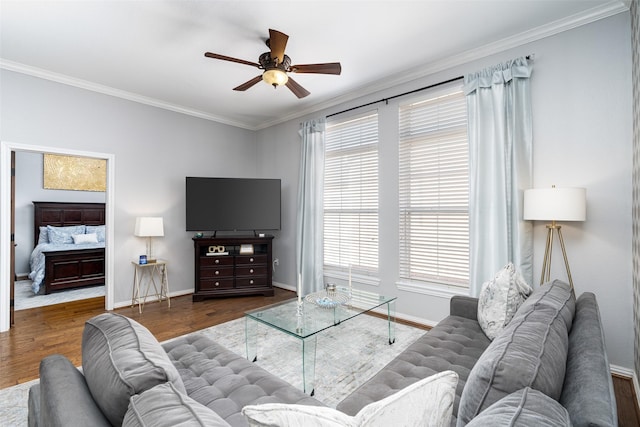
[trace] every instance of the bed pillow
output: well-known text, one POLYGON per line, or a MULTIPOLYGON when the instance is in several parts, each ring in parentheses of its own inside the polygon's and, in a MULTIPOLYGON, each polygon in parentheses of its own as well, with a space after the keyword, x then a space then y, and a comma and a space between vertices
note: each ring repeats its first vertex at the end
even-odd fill
POLYGON ((72 226, 58 227, 47 225, 49 243, 56 244, 73 244, 74 242, 72 236, 78 234, 84 234, 86 229, 85 225, 72 226))
POLYGON ((89 234, 92 233, 96 233, 98 242, 105 242, 105 225, 88 225, 87 224, 85 233, 89 234))
POLYGON ((478 321, 483 331, 488 338, 492 341, 507 326, 520 306, 532 292, 532 288, 527 284, 522 276, 516 269, 513 263, 509 263, 503 268, 497 272, 493 279, 483 283, 479 297, 478 304, 477 315, 478 321))
POLYGON ((130 397, 150 389, 159 384, 171 382, 179 392, 186 393, 181 377, 166 353, 149 330, 134 320, 115 313, 104 313, 86 321, 82 339, 82 365, 87 384, 96 403, 114 426, 120 426, 127 411, 130 397))
POLYGON ((48 232, 47 226, 40 226, 39 229, 39 236, 37 244, 44 244, 49 243, 48 232))
POLYGON ((74 244, 98 243, 97 234, 93 233, 89 233, 91 234, 76 234, 72 235, 72 237, 74 244))
POLYGON ((331 408, 319 407, 304 405, 269 403, 245 406, 242 411, 251 427, 294 426, 336 427, 375 426, 419 426, 446 427, 450 426, 456 386, 458 381, 458 374, 453 371, 444 371, 414 383, 395 393, 379 401, 371 403, 363 408, 353 417, 331 408))

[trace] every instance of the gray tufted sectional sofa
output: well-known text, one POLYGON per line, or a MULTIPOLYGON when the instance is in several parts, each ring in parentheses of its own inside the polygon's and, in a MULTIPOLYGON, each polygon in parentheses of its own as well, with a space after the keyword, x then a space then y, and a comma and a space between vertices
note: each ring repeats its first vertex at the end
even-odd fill
MULTIPOLYGON (((352 416, 371 402, 380 400, 421 379, 446 370, 457 371, 459 378, 453 412, 452 426, 548 425, 617 426, 616 405, 597 304, 593 294, 584 293, 577 300, 567 284, 555 281, 536 289, 520 308, 505 330, 491 342, 483 333, 477 321, 477 298, 453 297, 450 315, 409 347, 378 373, 339 404, 338 409, 352 416)), ((83 334, 83 374, 61 354, 44 358, 40 367, 40 383, 31 388, 29 396, 29 426, 230 426, 247 426, 241 410, 245 405, 277 402, 324 406, 321 402, 203 336, 190 335, 160 345, 146 329, 130 318, 107 312, 88 321, 83 334)))
POLYGON ((379 400, 420 379, 445 370, 454 370, 459 376, 451 426, 496 426, 509 425, 532 426, 617 426, 617 410, 599 310, 594 294, 585 292, 576 300, 573 290, 566 283, 556 280, 537 288, 521 306, 501 334, 491 341, 484 334, 477 320, 477 298, 455 296, 451 299, 449 316, 420 338, 367 382, 340 403, 336 408, 348 414, 353 414, 370 402, 379 400))

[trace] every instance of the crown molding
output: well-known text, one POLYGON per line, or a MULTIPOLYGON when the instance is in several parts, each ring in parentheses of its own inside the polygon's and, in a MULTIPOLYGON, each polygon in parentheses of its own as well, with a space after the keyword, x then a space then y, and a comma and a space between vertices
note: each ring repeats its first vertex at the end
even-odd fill
MULTIPOLYGON (((289 115, 270 122, 266 122, 258 127, 262 129, 311 114, 318 111, 330 109, 360 98, 410 82, 495 54, 573 29, 629 10, 631 0, 619 0, 564 18, 498 41, 445 58, 433 62, 398 74, 394 77, 363 85, 351 91, 346 95, 334 97, 329 101, 317 104, 304 110, 299 110, 289 115)), ((534 54, 533 51, 526 54, 534 54)))
POLYGON ((212 114, 153 98, 122 90, 81 79, 39 68, 0 58, 0 68, 11 71, 83 89, 151 106, 224 124, 245 129, 256 130, 244 123, 231 120, 222 116, 217 116, 212 114))
POLYGON ((369 95, 420 79, 457 66, 566 31, 624 12, 628 11, 632 0, 616 0, 571 16, 501 40, 478 48, 432 62, 385 79, 364 83, 347 94, 314 104, 308 107, 270 121, 266 121, 256 125, 252 125, 227 118, 149 97, 34 67, 0 58, 0 68, 76 87, 195 117, 249 130, 256 131, 312 114, 318 111, 330 109, 369 95))

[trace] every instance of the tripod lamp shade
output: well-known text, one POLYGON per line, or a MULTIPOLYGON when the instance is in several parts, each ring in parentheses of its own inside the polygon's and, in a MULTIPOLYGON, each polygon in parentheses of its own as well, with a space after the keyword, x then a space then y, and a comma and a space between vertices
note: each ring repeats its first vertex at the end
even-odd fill
POLYGON ((135 236, 144 237, 160 237, 164 236, 163 223, 163 217, 137 217, 136 220, 134 234, 135 236))
POLYGON ((586 221, 586 188, 559 188, 553 187, 551 188, 525 190, 524 197, 523 220, 529 220, 570 221, 586 221))

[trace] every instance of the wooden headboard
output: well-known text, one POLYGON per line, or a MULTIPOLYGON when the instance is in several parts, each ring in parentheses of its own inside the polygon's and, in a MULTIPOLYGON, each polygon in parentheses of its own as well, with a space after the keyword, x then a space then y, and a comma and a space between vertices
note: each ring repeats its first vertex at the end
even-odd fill
POLYGON ((105 203, 77 203, 55 202, 34 202, 34 247, 38 243, 40 227, 49 225, 56 226, 89 225, 105 225, 105 203))

